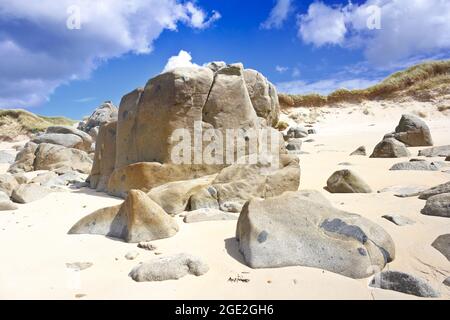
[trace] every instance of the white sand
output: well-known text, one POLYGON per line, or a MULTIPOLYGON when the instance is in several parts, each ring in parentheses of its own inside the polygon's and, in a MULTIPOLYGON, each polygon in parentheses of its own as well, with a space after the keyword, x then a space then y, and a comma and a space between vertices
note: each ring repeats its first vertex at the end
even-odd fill
MULTIPOLYGON (((130 244, 96 235, 66 235, 69 228, 82 217, 99 208, 117 204, 123 200, 84 188, 80 190, 54 193, 41 200, 20 206, 19 210, 0 212, 0 299, 75 299, 75 294, 84 294, 83 299, 198 299, 418 299, 414 296, 368 287, 369 279, 356 280, 318 269, 305 267, 292 267, 273 269, 252 269, 244 265, 234 237, 236 221, 205 222, 186 224, 179 218, 180 230, 174 237, 153 242, 157 247, 156 251, 165 254, 184 252, 197 255, 205 259, 211 270, 202 277, 187 276, 179 280, 137 283, 128 276, 129 271, 140 262, 156 256, 152 252, 137 248, 135 244, 130 244), (92 262, 93 266, 80 272, 71 271, 64 265, 69 262, 92 262), (124 255, 133 249, 141 252, 135 260, 125 260, 124 255), (247 283, 227 281, 239 275, 251 280, 247 283)), ((369 154, 385 133, 393 131, 403 112, 424 111, 436 145, 450 144, 450 114, 439 113, 433 105, 416 103, 385 107, 372 103, 367 105, 369 115, 364 114, 365 107, 351 106, 339 109, 321 109, 318 123, 314 125, 318 133, 309 137, 316 141, 303 144, 302 150, 310 153, 301 156, 301 189, 319 189, 339 208, 362 215, 379 224, 389 232, 396 245, 396 258, 386 269, 408 272, 425 279, 440 290, 442 299, 450 299, 450 290, 441 283, 450 273, 450 262, 430 245, 437 236, 450 232, 450 219, 419 214, 425 202, 416 198, 399 198, 390 193, 352 194, 330 194, 323 190, 327 179, 336 169, 345 168, 337 163, 348 162, 353 164, 350 168, 359 173, 375 191, 393 185, 421 185, 432 186, 450 180, 450 173, 419 171, 389 171, 389 166, 406 159, 371 159, 361 156, 348 156, 358 146, 365 145, 369 154), (400 227, 382 218, 383 214, 400 214, 417 221, 414 225, 400 227)), ((421 148, 409 148, 414 156, 421 148)), ((11 146, 3 143, 0 148, 5 149, 11 146)), ((0 170, 6 171, 7 166, 1 166, 0 170)))

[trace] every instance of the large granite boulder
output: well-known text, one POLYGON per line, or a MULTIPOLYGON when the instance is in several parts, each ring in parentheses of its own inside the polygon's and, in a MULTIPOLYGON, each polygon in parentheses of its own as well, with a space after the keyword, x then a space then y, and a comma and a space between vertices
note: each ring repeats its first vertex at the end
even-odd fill
POLYGON ((352 171, 348 169, 343 169, 335 172, 328 178, 327 183, 327 190, 332 193, 370 193, 372 192, 371 188, 367 184, 359 175, 352 171))
POLYGON ((412 159, 412 160, 404 162, 397 163, 392 166, 389 170, 405 170, 426 171, 438 171, 445 165, 441 162, 431 162, 424 160, 412 159))
POLYGON ((106 123, 113 121, 117 121, 118 113, 118 108, 110 101, 106 101, 97 107, 91 115, 87 119, 83 121, 78 124, 78 129, 87 133, 95 139, 96 133, 100 126, 106 123))
POLYGON ((93 140, 91 136, 87 133, 77 129, 71 126, 65 126, 59 125, 57 126, 51 126, 47 128, 46 133, 49 134, 57 134, 74 135, 78 137, 82 140, 82 143, 76 147, 75 148, 88 152, 92 150, 92 146, 93 140))
POLYGON ((108 123, 103 124, 100 128, 95 145, 95 152, 93 164, 89 179, 90 187, 95 189, 98 191, 106 191, 107 189, 109 179, 115 167, 116 149, 116 135, 117 121, 113 121, 108 123))
POLYGON ((251 69, 244 69, 244 78, 251 101, 254 108, 258 116, 266 119, 268 125, 275 126, 278 122, 280 114, 280 109, 277 91, 274 85, 267 80, 262 74, 255 70, 251 69))
POLYGON ((384 138, 381 142, 376 145, 370 157, 373 158, 391 158, 408 157, 411 155, 409 151, 406 147, 405 144, 393 138, 384 138))
POLYGON ((353 278, 366 278, 375 272, 377 268, 381 269, 396 256, 393 240, 380 226, 358 215, 345 212, 332 207, 329 203, 318 198, 305 196, 302 192, 286 192, 281 195, 266 199, 252 199, 245 204, 239 217, 236 232, 240 250, 243 254, 246 262, 251 268, 268 268, 290 266, 304 266, 320 268, 353 278))
MULTIPOLYGON (((148 81, 144 88, 139 88, 123 96, 119 108, 116 134, 114 170, 109 176, 107 187, 108 193, 124 197, 129 189, 138 189, 148 191, 153 188, 169 182, 190 179, 216 173, 243 155, 254 153, 265 145, 268 136, 275 136, 276 145, 270 146, 270 150, 276 153, 286 153, 281 133, 267 125, 265 121, 257 115, 251 98, 252 96, 261 109, 270 109, 271 113, 265 119, 271 119, 277 108, 270 90, 266 88, 271 106, 262 107, 262 100, 266 99, 264 92, 260 92, 260 80, 258 75, 257 83, 246 83, 244 70, 241 64, 224 65, 217 64, 206 67, 182 67, 159 75, 148 81), (231 162, 227 151, 213 148, 214 162, 207 162, 201 157, 207 150, 211 151, 208 145, 202 149, 201 142, 211 142, 225 140, 228 147, 227 129, 233 129, 245 142, 243 147, 231 148, 231 162), (180 142, 187 142, 191 148, 180 164, 178 157, 180 153, 180 142), (257 130, 262 129, 266 130, 266 134, 256 136, 256 140, 250 140, 252 129, 257 130), (203 136, 209 129, 216 129, 209 140, 203 136), (188 141, 184 140, 186 132, 190 136, 188 141), (248 87, 253 90, 250 96, 248 87)), ((105 182, 111 168, 111 155, 107 155, 108 166, 107 174, 103 174, 99 171, 102 166, 96 163, 103 161, 104 157, 96 157, 94 161, 91 185, 96 186, 101 177, 105 182)))
POLYGON ((83 173, 90 173, 92 166, 92 161, 88 154, 80 149, 68 148, 58 145, 46 143, 40 143, 35 153, 34 170, 48 170, 60 172, 69 171, 77 171, 83 173))
POLYGON ((446 217, 450 217, 450 193, 441 193, 443 194, 438 194, 430 197, 427 199, 425 207, 421 210, 421 213, 426 215, 446 217))
POLYGON ((137 190, 130 190, 123 204, 100 209, 83 218, 79 221, 69 230, 68 234, 99 234, 122 239, 127 242, 133 242, 148 241, 170 237, 176 234, 178 230, 178 226, 175 220, 168 215, 161 207, 147 196, 144 192, 137 190))
POLYGON ((399 123, 395 129, 395 132, 392 134, 394 138, 402 142, 408 146, 432 146, 433 143, 429 127, 427 125, 424 121, 416 116, 409 114, 404 114, 401 118, 399 123))

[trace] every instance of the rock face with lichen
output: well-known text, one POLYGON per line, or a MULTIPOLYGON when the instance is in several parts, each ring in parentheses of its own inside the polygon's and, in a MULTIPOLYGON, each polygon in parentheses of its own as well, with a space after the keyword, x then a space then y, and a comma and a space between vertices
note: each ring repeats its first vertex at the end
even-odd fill
POLYGON ((299 192, 286 192, 279 196, 262 200, 255 198, 247 202, 242 209, 237 225, 236 236, 239 242, 239 249, 243 253, 246 263, 253 268, 268 268, 290 266, 304 266, 320 268, 353 278, 364 278, 381 269, 395 257, 395 249, 393 241, 389 234, 382 228, 369 220, 355 214, 345 212, 332 207, 321 195, 299 192))
MULTIPOLYGON (((177 68, 159 75, 149 80, 144 88, 139 88, 123 96, 119 109, 115 135, 99 131, 98 139, 91 178, 91 186, 106 190, 111 194, 124 197, 129 189, 138 189, 146 191, 169 182, 191 179, 218 172, 231 163, 223 150, 214 148, 214 162, 206 162, 196 156, 204 154, 210 142, 226 139, 227 129, 234 129, 245 142, 243 155, 258 152, 266 140, 259 136, 254 140, 249 140, 252 130, 265 129, 269 146, 274 136, 277 144, 270 150, 277 154, 285 152, 282 135, 270 126, 278 121, 279 109, 278 97, 272 84, 259 73, 253 70, 245 70, 241 64, 212 63, 204 67, 191 67, 177 68), (173 157, 180 154, 179 145, 184 138, 177 134, 189 133, 191 138, 200 137, 207 129, 216 129, 209 141, 204 141, 202 149, 198 149, 196 141, 190 141, 193 148, 192 152, 186 156, 181 163, 173 157)), ((242 154, 237 146, 231 153, 235 161, 242 154)), ((113 131, 114 122, 109 122, 108 130, 113 131)))

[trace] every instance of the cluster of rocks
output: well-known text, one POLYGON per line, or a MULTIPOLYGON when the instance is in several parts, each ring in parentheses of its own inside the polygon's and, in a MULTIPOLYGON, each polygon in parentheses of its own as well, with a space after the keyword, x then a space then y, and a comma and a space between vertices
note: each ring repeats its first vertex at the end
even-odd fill
POLYGON ((395 132, 386 134, 381 142, 376 145, 370 157, 375 158, 390 158, 407 157, 411 155, 407 147, 428 146, 432 146, 433 143, 429 127, 427 125, 423 120, 413 115, 407 114, 403 114, 399 123, 395 129, 395 132))
POLYGON ((118 117, 118 108, 110 101, 106 101, 97 107, 91 115, 79 123, 77 128, 82 131, 87 133, 95 140, 96 140, 101 126, 108 123, 113 121, 117 121, 118 117))

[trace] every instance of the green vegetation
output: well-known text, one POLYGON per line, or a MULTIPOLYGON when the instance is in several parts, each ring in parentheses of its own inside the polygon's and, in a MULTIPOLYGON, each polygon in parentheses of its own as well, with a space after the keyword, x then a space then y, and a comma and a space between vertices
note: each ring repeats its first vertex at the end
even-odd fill
POLYGON ((280 104, 282 108, 298 106, 311 107, 317 107, 344 102, 358 103, 364 100, 374 100, 393 99, 399 97, 410 96, 418 100, 427 101, 438 95, 450 94, 450 60, 427 62, 413 66, 403 71, 397 72, 391 75, 378 84, 365 89, 352 90, 342 89, 338 89, 327 96, 316 94, 299 95, 285 94, 279 94, 280 104))
POLYGON ((0 111, 0 136, 13 138, 18 135, 27 135, 38 132, 43 131, 48 127, 54 125, 73 125, 76 121, 63 117, 50 117, 37 115, 25 110, 19 109, 4 109, 0 111))

